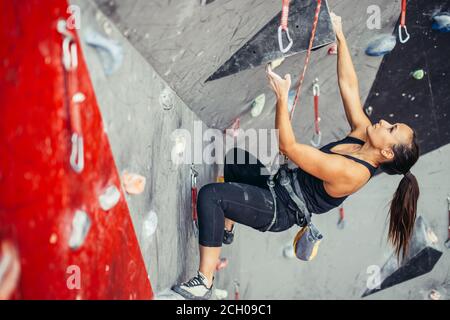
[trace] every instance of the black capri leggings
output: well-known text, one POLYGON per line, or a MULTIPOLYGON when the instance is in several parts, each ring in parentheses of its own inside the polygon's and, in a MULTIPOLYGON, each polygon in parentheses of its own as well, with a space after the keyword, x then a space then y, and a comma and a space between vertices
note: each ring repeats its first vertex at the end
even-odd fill
MULTIPOLYGON (((274 207, 273 198, 267 184, 268 175, 261 175, 261 169, 265 167, 261 162, 244 150, 236 148, 227 153, 224 168, 225 183, 213 183, 205 185, 200 189, 197 202, 200 245, 208 247, 221 247, 223 238, 225 217, 239 223, 261 231, 265 231, 272 221, 274 213, 274 207), (240 162, 236 162, 245 156, 245 163, 240 162), (232 163, 229 157, 234 157, 232 163), (240 158, 236 158, 239 153, 240 158)), ((274 232, 280 232, 288 229, 295 224, 295 215, 277 197, 277 220, 269 231, 274 232)))

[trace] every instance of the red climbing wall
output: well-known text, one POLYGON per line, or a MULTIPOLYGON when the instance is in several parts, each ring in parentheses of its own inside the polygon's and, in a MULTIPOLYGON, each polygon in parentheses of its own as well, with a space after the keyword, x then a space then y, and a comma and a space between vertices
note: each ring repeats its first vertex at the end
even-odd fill
POLYGON ((69 78, 62 64, 62 36, 56 29, 58 18, 67 19, 67 2, 62 0, 29 0, 25 1, 0 1, 0 78, 0 95, 1 99, 0 116, 0 243, 12 242, 18 253, 21 267, 20 278, 11 297, 22 299, 150 299, 153 294, 122 190, 118 204, 107 212, 100 208, 98 197, 109 186, 114 185, 121 190, 119 179, 87 69, 78 45, 78 67, 69 78), (77 92, 84 94, 85 100, 80 105, 80 129, 84 137, 85 161, 84 171, 76 173, 69 164, 71 149, 71 130, 68 107, 72 97, 77 92), (92 225, 79 249, 71 249, 68 245, 72 230, 72 221, 76 210, 86 211, 92 225), (77 267, 79 267, 80 286, 71 287, 68 282, 74 285, 77 267), (70 82, 67 92, 65 85, 68 78, 70 82))

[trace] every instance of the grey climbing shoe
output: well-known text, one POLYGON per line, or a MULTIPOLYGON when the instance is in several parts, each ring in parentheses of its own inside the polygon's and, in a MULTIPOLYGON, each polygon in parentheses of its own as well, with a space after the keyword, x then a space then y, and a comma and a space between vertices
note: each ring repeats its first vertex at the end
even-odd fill
POLYGON ((175 292, 179 294, 186 299, 191 300, 207 300, 211 298, 212 292, 212 285, 208 289, 208 281, 204 275, 199 271, 198 272, 197 276, 193 277, 189 281, 173 286, 172 289, 175 292))
POLYGON ((235 227, 235 226, 233 223, 232 229, 229 231, 225 229, 224 228, 223 243, 224 244, 228 245, 232 243, 234 239, 235 227))

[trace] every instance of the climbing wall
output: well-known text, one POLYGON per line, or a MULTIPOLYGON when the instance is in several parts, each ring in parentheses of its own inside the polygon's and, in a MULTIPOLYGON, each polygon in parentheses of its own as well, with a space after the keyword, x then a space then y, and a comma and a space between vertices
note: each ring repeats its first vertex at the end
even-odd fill
POLYGON ((1 24, 0 38, 3 44, 0 50, 2 83, 0 89, 2 104, 0 123, 0 236, 2 269, 0 274, 1 298, 34 299, 150 299, 153 294, 119 178, 87 68, 79 45, 80 41, 76 32, 66 28, 58 29, 60 20, 67 21, 67 1, 30 1, 19 4, 15 2, 0 2, 1 24), (62 45, 64 39, 69 40, 67 48, 62 45))
MULTIPOLYGON (((40 31, 19 17, 13 21, 13 4, 2 4, 2 39, 14 44, 18 34, 33 34, 18 46, 1 46, 1 56, 9 57, 0 66, 5 81, 0 86, 2 101, 1 149, 0 170, 0 251, 10 257, 9 279, 19 278, 14 298, 130 298, 143 299, 157 297, 170 286, 193 275, 198 267, 198 246, 191 220, 190 164, 173 164, 171 153, 174 147, 180 147, 174 132, 181 128, 193 133, 196 125, 225 129, 239 116, 243 128, 273 128, 275 98, 268 87, 262 65, 213 81, 204 81, 257 35, 281 10, 281 1, 217 1, 71 0, 81 11, 81 28, 76 32, 80 61, 77 71, 78 87, 85 97, 82 104, 81 123, 85 140, 85 168, 79 175, 70 168, 71 135, 64 84, 64 70, 61 64, 61 35, 56 30, 57 17, 66 16, 67 3, 55 0, 57 9, 31 10, 37 1, 29 1, 22 12, 43 25, 40 31), (106 211, 100 208, 99 198, 110 186, 116 186, 120 196, 114 207, 106 211), (140 176, 146 183, 135 193, 129 193, 124 185, 124 172, 140 176), (250 111, 253 100, 264 92, 266 103, 260 117, 252 117, 250 111), (81 267, 81 289, 72 288, 72 271, 69 266, 81 267), (70 248, 72 231, 79 230, 80 247, 70 248), (40 280, 55 285, 43 293, 40 280), (85 212, 74 219, 77 210, 85 212)), ((371 118, 411 122, 419 132, 425 153, 412 171, 418 178, 421 189, 418 212, 437 236, 437 248, 444 253, 434 268, 427 274, 370 295, 365 299, 429 299, 430 290, 438 290, 444 298, 449 299, 448 253, 442 245, 447 236, 447 195, 449 191, 450 172, 447 166, 450 151, 445 136, 448 103, 445 76, 448 65, 441 50, 448 48, 448 35, 431 32, 430 14, 447 2, 409 0, 407 20, 412 38, 406 45, 398 45, 386 57, 368 57, 364 52, 370 40, 381 34, 395 34, 400 12, 400 0, 377 0, 381 13, 381 29, 369 29, 367 25, 369 0, 328 0, 325 7, 343 17, 344 28, 360 81, 361 99, 372 108, 371 118), (410 72, 418 69, 426 71, 422 80, 412 79, 410 72)), ((229 259, 228 267, 217 273, 215 287, 227 290, 229 299, 233 299, 238 282, 240 299, 359 299, 373 279, 373 270, 381 268, 393 251, 386 241, 388 204, 400 178, 378 175, 363 189, 344 202, 345 228, 338 228, 339 210, 314 218, 325 237, 317 259, 308 263, 286 258, 284 250, 296 233, 296 228, 280 234, 264 234, 238 225, 235 244, 223 248, 222 256, 229 259)), ((293 122, 296 135, 301 143, 309 143, 313 133, 314 121, 312 83, 318 77, 320 85, 320 117, 323 143, 344 137, 349 129, 341 103, 336 81, 336 59, 325 46, 313 52, 293 122)), ((291 73, 296 81, 306 56, 303 52, 287 58, 277 70, 279 74, 291 73)), ((218 167, 202 164, 195 167, 199 171, 198 186, 217 180, 218 167)))
POLYGON ((409 27, 409 31, 413 35, 412 39, 405 44, 399 44, 389 55, 385 56, 378 72, 377 77, 366 102, 366 109, 370 107, 374 110, 371 115, 373 121, 378 121, 381 117, 391 122, 405 122, 413 126, 417 132, 422 152, 425 153, 450 143, 450 98, 448 92, 450 80, 450 61, 446 53, 450 52, 450 43, 447 33, 440 32, 431 28, 433 23, 432 17, 440 12, 444 13, 450 11, 450 2, 434 0, 435 1, 410 0, 407 7, 409 27))

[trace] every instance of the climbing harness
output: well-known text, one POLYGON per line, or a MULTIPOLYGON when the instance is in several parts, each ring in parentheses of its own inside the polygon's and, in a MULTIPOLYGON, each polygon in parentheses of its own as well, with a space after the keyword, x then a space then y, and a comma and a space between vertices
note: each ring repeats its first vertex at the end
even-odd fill
POLYGON ((64 67, 66 103, 67 103, 68 107, 71 129, 71 145, 70 164, 73 170, 77 173, 81 173, 84 168, 84 145, 81 127, 80 104, 85 101, 85 96, 79 92, 74 93, 74 88, 76 88, 77 80, 73 75, 78 66, 78 47, 74 36, 67 29, 66 20, 59 20, 57 26, 57 31, 63 36, 62 49, 62 62, 64 67), (73 94, 72 98, 68 97, 73 94))
POLYGON ((316 78, 314 81, 313 87, 314 103, 314 112, 315 118, 314 122, 315 126, 313 137, 311 141, 310 141, 312 145, 316 148, 320 146, 321 142, 322 135, 319 126, 320 119, 319 114, 319 101, 320 91, 319 80, 316 78))
POLYGON ((198 224, 197 205, 197 196, 198 192, 197 185, 197 181, 198 173, 195 168, 194 164, 192 164, 190 168, 191 170, 191 204, 192 216, 193 228, 195 236, 198 237, 198 224))
POLYGON ((399 39, 402 44, 406 43, 410 38, 410 36, 407 30, 406 23, 406 9, 407 5, 406 0, 402 0, 401 8, 401 12, 400 25, 398 29, 399 35, 399 39), (404 31, 406 37, 404 39, 403 35, 403 32, 401 31, 404 31))
POLYGON ((345 225, 344 214, 344 208, 343 203, 339 208, 339 219, 337 225, 338 228, 340 229, 344 229, 345 225))
POLYGON ((284 53, 288 52, 291 48, 293 44, 293 41, 290 35, 288 27, 288 22, 289 12, 290 0, 282 0, 282 8, 281 21, 280 25, 278 29, 278 37, 279 47, 281 52, 284 53), (286 34, 286 36, 289 42, 289 43, 286 48, 283 45, 283 30, 286 34))
POLYGON ((292 109, 290 113, 290 119, 292 120, 296 105, 299 98, 301 89, 306 73, 309 63, 311 55, 316 32, 318 23, 322 0, 317 0, 317 5, 315 13, 313 25, 309 44, 306 56, 303 70, 298 82, 297 86, 296 93, 293 104, 292 109))
POLYGON ((445 247, 449 249, 450 249, 450 195, 448 198, 447 196, 448 210, 448 237, 445 243, 445 247))

